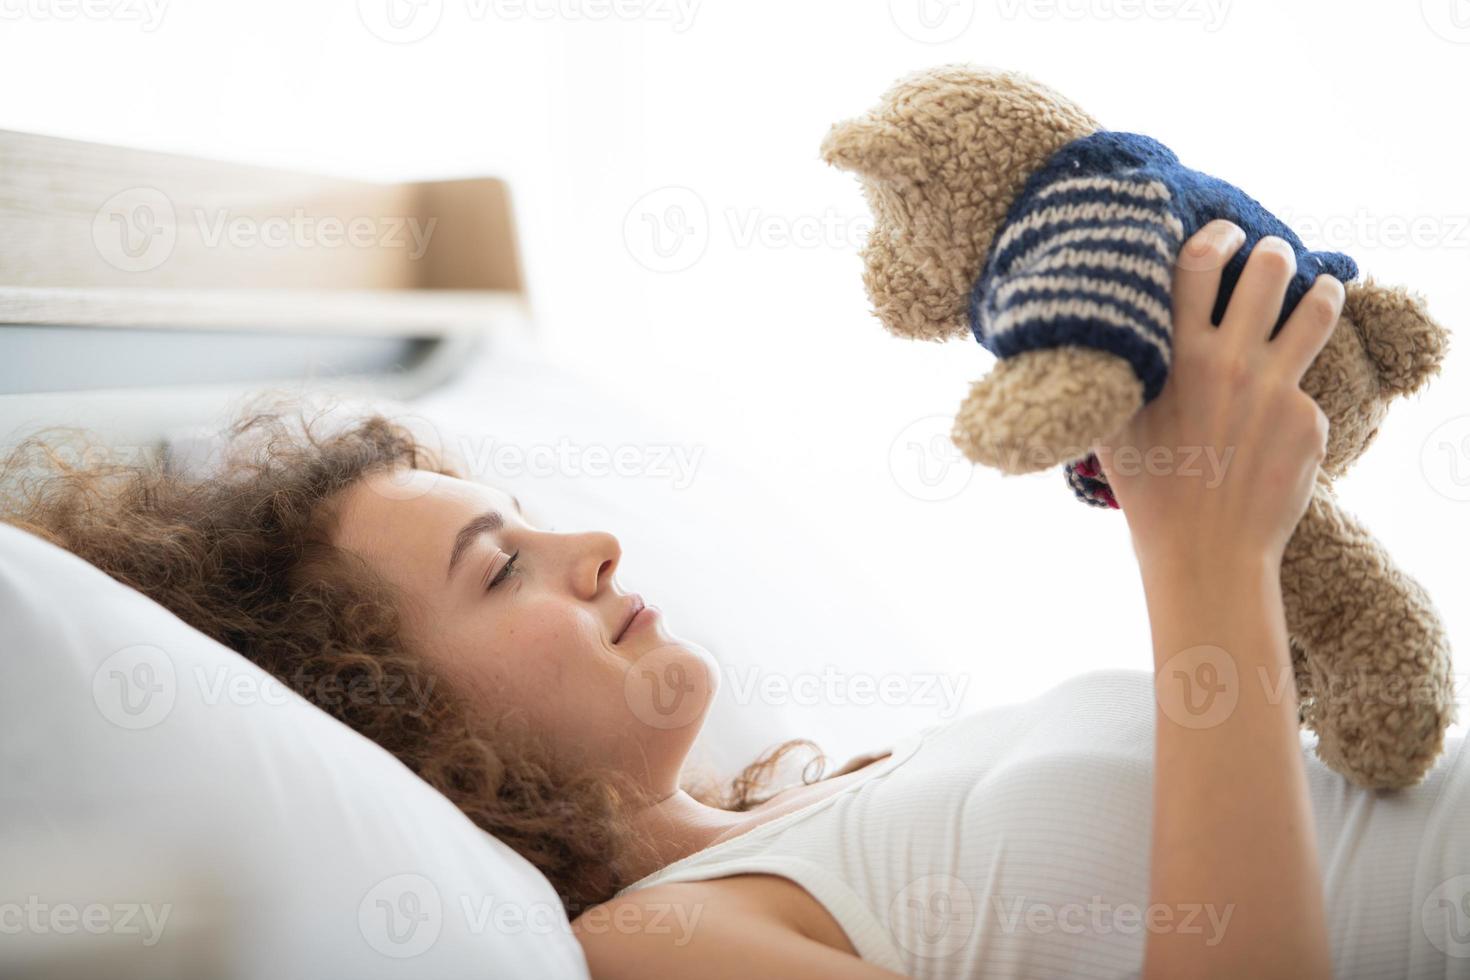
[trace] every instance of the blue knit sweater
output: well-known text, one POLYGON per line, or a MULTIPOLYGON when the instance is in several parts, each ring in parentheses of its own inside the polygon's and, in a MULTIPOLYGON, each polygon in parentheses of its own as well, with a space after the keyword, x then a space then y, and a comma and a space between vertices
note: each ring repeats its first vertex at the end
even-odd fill
MULTIPOLYGON (((1321 272, 1347 282, 1357 278, 1359 268, 1347 254, 1309 251, 1293 231, 1256 201, 1231 184, 1184 166, 1169 148, 1145 135, 1104 130, 1066 145, 1028 179, 994 239, 970 299, 970 326, 977 340, 998 357, 1007 358, 1031 350, 1076 345, 1112 352, 1128 362, 1143 385, 1145 403, 1159 394, 1170 367, 1172 347, 1171 287, 1174 265, 1182 244, 1209 221, 1225 217, 1245 230, 1246 242, 1225 267, 1212 322, 1218 325, 1250 252, 1261 238, 1272 234, 1290 242, 1297 254, 1297 268, 1272 336, 1278 331, 1321 272)), ((1080 499, 1099 506, 1117 506, 1093 455, 1067 465, 1067 479, 1080 499)))

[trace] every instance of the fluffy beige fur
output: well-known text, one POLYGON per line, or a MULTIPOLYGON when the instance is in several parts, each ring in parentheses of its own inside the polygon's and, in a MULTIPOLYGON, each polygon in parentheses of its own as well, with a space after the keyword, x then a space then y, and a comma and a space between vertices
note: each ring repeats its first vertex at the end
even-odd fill
MULTIPOLYGON (((1424 589, 1395 566, 1381 545, 1337 504, 1330 485, 1370 445, 1393 397, 1413 393, 1437 372, 1447 347, 1447 333, 1429 317, 1419 297, 1366 280, 1348 284, 1345 307, 1336 329, 1301 383, 1331 420, 1329 444, 1316 492, 1282 559, 1282 585, 1302 722, 1318 734, 1318 756, 1359 786, 1386 789, 1412 785, 1422 778, 1442 749, 1445 729, 1456 717, 1450 655, 1444 628, 1424 589)), ((875 221, 864 254, 864 282, 879 319, 894 334, 923 341, 970 337, 966 304, 994 236, 1027 178, 1061 147, 1102 127, 1070 100, 1019 73, 948 65, 907 77, 892 87, 870 113, 832 127, 821 148, 825 161, 859 175, 875 221)), ((1077 458, 1118 429, 1142 405, 1142 387, 1123 360, 1096 351, 1068 348, 1030 352, 1002 362, 974 385, 958 412, 952 438, 969 459, 1012 473, 1033 472, 1077 458)))

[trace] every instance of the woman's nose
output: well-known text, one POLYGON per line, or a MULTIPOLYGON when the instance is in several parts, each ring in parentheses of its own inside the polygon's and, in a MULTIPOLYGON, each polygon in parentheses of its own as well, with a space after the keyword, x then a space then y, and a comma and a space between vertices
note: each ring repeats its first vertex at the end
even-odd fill
POLYGON ((609 586, 620 561, 621 549, 618 539, 608 532, 587 532, 578 535, 576 569, 573 583, 582 598, 592 598, 609 586))

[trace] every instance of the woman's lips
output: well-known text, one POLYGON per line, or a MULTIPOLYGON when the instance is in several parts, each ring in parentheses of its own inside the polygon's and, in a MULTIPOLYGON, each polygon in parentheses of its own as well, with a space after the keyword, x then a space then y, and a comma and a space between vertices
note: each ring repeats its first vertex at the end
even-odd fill
POLYGON ((641 632, 651 627, 659 614, 657 607, 645 604, 634 617, 624 632, 625 636, 632 633, 641 632))
POLYGON ((633 612, 623 627, 613 641, 614 645, 620 643, 626 636, 645 629, 651 625, 659 614, 657 608, 646 604, 640 596, 634 596, 633 612))
POLYGON ((634 594, 629 597, 629 610, 623 623, 617 634, 613 637, 612 642, 615 646, 621 640, 644 607, 645 603, 640 595, 634 594))

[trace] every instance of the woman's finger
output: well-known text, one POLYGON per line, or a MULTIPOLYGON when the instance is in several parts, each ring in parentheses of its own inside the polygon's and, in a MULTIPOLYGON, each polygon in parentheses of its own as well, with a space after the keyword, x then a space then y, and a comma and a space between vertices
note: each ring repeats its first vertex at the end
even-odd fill
POLYGON ((1296 257, 1291 245, 1280 237, 1268 236, 1256 243, 1248 258, 1231 298, 1220 329, 1231 342, 1244 345, 1256 345, 1266 342, 1280 316, 1288 286, 1296 271, 1296 257))
POLYGON ((1174 273, 1173 296, 1173 316, 1176 332, 1212 327, 1211 315, 1217 301, 1224 267, 1244 243, 1246 234, 1240 227, 1224 219, 1218 219, 1205 225, 1190 238, 1181 249, 1174 273))
POLYGON ((1329 275, 1323 274, 1318 276, 1312 287, 1303 297, 1276 337, 1268 346, 1273 361, 1295 383, 1300 383, 1302 377, 1325 345, 1337 323, 1345 300, 1345 289, 1341 282, 1329 275))

